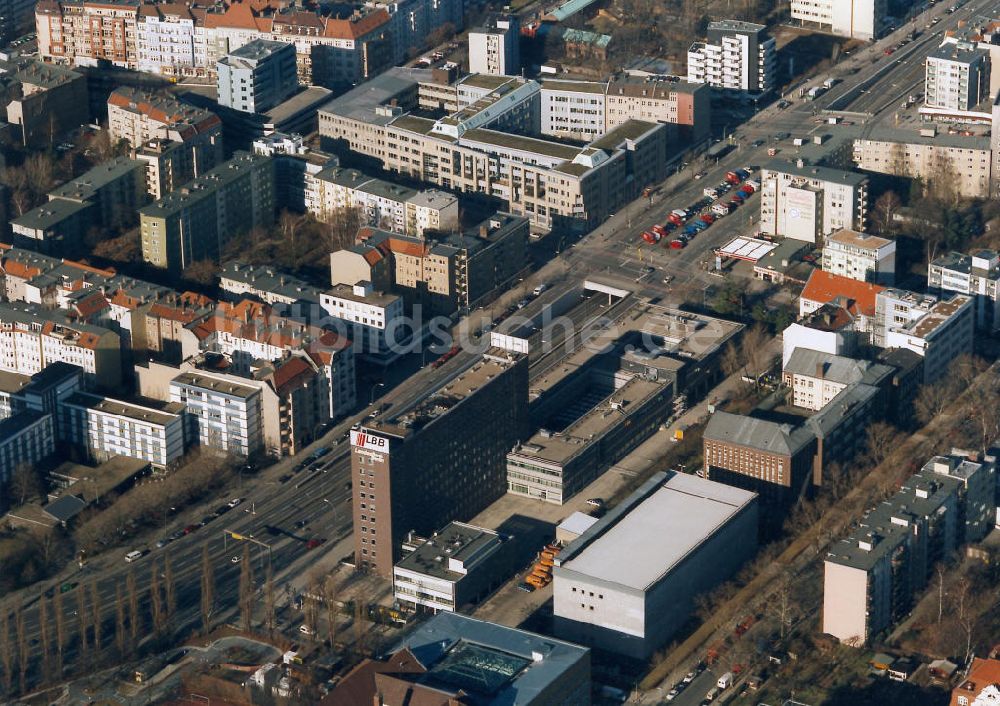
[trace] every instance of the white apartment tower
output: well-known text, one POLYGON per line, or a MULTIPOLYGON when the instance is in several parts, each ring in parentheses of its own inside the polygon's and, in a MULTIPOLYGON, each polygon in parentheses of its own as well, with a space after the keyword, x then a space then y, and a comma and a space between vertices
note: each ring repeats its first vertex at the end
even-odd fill
POLYGON ((928 55, 925 67, 925 85, 926 91, 925 104, 930 107, 941 108, 952 111, 970 111, 988 96, 990 81, 990 62, 988 50, 978 48, 972 43, 960 42, 955 44, 944 44, 928 55))
POLYGON ((733 20, 725 20, 709 23, 706 42, 694 43, 688 51, 688 81, 694 83, 705 83, 716 88, 753 93, 766 93, 773 88, 776 65, 776 44, 774 39, 769 37, 765 25, 733 20))
POLYGON ((834 274, 865 282, 873 282, 884 285, 890 285, 894 283, 896 246, 895 241, 848 229, 844 229, 829 236, 823 249, 822 260, 823 269, 834 274))
POLYGON ((872 40, 878 38, 884 32, 887 13, 887 0, 790 0, 790 17, 805 26, 827 31, 835 35, 864 40, 872 40))
POLYGON ((469 61, 470 73, 477 74, 506 75, 517 75, 520 71, 519 42, 519 30, 517 18, 510 16, 490 18, 484 26, 469 31, 469 61))

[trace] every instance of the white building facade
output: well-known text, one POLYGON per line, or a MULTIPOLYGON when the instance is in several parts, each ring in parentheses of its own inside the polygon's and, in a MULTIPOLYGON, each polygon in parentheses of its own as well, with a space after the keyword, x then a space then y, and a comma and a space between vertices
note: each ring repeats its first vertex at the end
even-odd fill
POLYGON ((863 40, 874 40, 884 33, 887 14, 887 0, 790 0, 790 17, 804 26, 824 30, 836 35, 863 40))
POLYGON ((761 173, 760 229, 761 233, 821 244, 825 236, 844 229, 863 231, 868 210, 868 177, 857 173, 823 167, 801 167, 773 164, 763 166, 761 173))
POLYGON ((238 382, 227 376, 217 376, 199 371, 190 371, 181 374, 170 382, 170 401, 184 405, 196 431, 199 445, 218 449, 237 456, 247 457, 264 449, 262 410, 262 397, 260 388, 245 381, 238 382))
POLYGON ((837 232, 829 236, 823 249, 822 260, 823 269, 834 274, 865 282, 873 282, 884 285, 891 285, 895 277, 895 264, 896 242, 864 233, 846 229, 837 232))
POLYGON ((764 25, 732 20, 710 22, 707 32, 707 41, 693 44, 688 51, 688 68, 687 81, 694 83, 705 83, 716 88, 752 93, 765 93, 773 89, 776 66, 776 42, 768 36, 764 25))
POLYGON ((78 392, 63 400, 59 406, 59 438, 85 449, 94 460, 104 460, 116 455, 144 460, 160 468, 167 468, 183 456, 185 449, 184 417, 182 405, 170 405, 162 410, 88 393, 78 392))

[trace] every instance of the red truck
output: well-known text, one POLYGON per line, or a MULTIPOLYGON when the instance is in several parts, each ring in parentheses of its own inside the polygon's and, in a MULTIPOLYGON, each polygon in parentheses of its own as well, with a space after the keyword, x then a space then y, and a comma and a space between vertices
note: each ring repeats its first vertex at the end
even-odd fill
POLYGON ((658 234, 653 232, 647 231, 643 231, 642 236, 643 240, 650 244, 654 244, 658 242, 662 237, 658 234))
POLYGON ((655 234, 661 237, 666 237, 668 234, 668 230, 664 226, 658 224, 651 226, 651 231, 655 234))

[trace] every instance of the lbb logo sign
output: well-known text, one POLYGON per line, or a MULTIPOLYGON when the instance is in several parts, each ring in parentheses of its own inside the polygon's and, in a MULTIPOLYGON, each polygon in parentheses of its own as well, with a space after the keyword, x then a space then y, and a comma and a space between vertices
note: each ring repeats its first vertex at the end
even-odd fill
POLYGON ((351 442, 352 446, 385 453, 388 453, 389 449, 388 439, 383 437, 375 436, 365 431, 359 431, 351 430, 351 442))

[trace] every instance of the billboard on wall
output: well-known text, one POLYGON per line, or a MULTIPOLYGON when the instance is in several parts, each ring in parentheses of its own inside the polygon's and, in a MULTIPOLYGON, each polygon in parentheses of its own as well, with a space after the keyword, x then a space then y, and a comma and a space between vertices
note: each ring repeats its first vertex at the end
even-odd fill
POLYGON ((384 437, 373 434, 369 431, 364 429, 358 430, 351 430, 350 435, 351 446, 368 450, 389 454, 389 439, 384 437))
POLYGON ((821 192, 808 188, 803 188, 788 186, 785 192, 784 212, 785 216, 785 237, 791 238, 808 242, 816 242, 819 223, 818 214, 820 207, 821 192))

